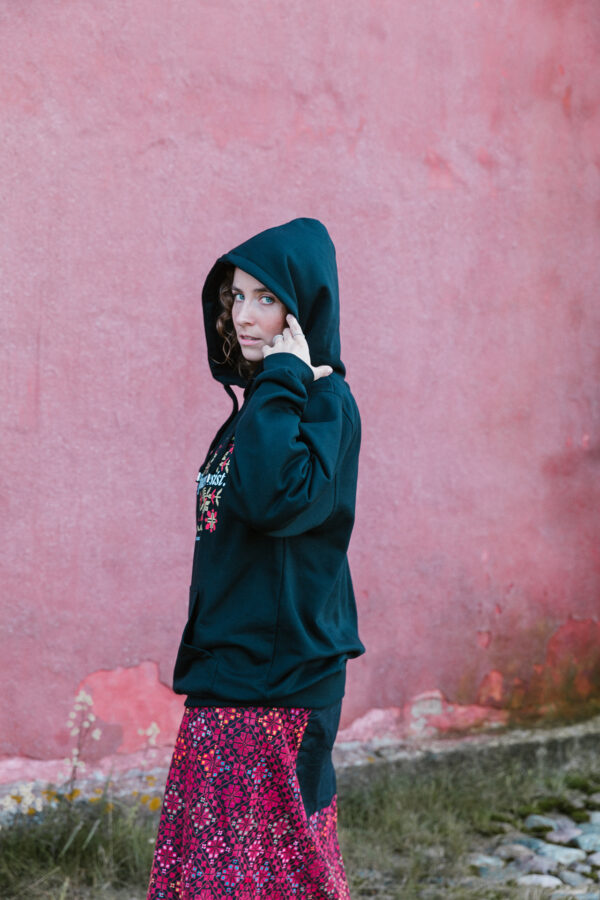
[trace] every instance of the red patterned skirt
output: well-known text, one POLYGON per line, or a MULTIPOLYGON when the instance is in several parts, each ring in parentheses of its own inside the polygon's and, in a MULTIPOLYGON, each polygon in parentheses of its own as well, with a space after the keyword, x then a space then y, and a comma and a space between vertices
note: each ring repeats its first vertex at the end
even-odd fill
POLYGON ((244 900, 267 897, 276 900, 291 898, 349 900, 349 893, 337 837, 337 816, 335 795, 328 805, 307 816, 296 772, 296 761, 311 714, 310 709, 198 707, 185 709, 166 785, 147 900, 210 900, 229 896, 244 900))

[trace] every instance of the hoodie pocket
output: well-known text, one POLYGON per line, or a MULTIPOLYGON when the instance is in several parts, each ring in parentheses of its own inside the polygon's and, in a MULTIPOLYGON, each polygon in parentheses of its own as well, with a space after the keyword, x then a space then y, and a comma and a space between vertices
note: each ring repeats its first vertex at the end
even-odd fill
POLYGON ((200 599, 198 589, 191 586, 189 591, 188 614, 188 618, 182 636, 182 644, 191 646, 195 646, 194 641, 194 632, 199 613, 199 605, 200 599))
POLYGON ((174 689, 178 693, 200 694, 211 690, 215 680, 217 668, 217 661, 212 654, 205 650, 186 643, 181 642, 174 669, 173 683, 174 689))
POLYGON ((200 647, 195 641, 195 637, 199 608, 199 594, 197 590, 190 590, 189 611, 188 621, 185 626, 174 669, 174 689, 183 692, 193 693, 197 691, 210 690, 216 677, 217 661, 211 652, 200 647))

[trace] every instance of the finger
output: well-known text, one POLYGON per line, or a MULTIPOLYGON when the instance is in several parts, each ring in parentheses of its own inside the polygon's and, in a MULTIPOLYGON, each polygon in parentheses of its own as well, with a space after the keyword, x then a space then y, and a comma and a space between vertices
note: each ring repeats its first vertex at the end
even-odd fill
POLYGON ((272 341, 273 345, 281 341, 283 341, 285 335, 281 334, 277 334, 273 337, 272 341))
POLYGON ((314 368, 313 367, 314 380, 318 380, 320 378, 330 376, 333 372, 332 367, 328 366, 319 366, 314 368))
POLYGON ((297 320, 292 314, 287 314, 286 318, 289 324, 291 333, 295 338, 300 337, 304 337, 301 327, 297 320))

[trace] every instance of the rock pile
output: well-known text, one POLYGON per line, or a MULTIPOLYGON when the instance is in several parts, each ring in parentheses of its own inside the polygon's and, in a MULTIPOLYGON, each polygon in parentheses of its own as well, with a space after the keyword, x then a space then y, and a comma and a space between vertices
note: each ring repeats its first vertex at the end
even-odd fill
MULTIPOLYGON (((518 830, 511 830, 495 840, 486 853, 471 854, 468 861, 475 872, 487 882, 515 883, 524 887, 554 888, 549 895, 552 900, 565 900, 582 896, 592 900, 600 900, 600 792, 588 795, 582 792, 574 792, 569 799, 570 813, 553 811, 543 814, 529 813, 518 830)), ((564 800, 560 805, 565 808, 564 800)))

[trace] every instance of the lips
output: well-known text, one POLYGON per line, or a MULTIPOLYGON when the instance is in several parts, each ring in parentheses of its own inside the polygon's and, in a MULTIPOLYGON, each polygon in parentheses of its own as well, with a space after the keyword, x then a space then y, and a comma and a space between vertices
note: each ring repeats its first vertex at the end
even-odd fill
POLYGON ((255 337, 250 335, 242 334, 238 336, 238 340, 240 344, 246 345, 250 346, 261 342, 261 338, 255 337))

